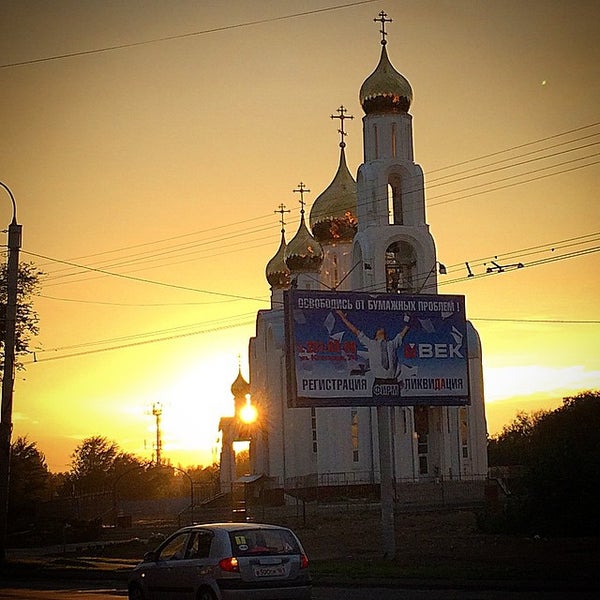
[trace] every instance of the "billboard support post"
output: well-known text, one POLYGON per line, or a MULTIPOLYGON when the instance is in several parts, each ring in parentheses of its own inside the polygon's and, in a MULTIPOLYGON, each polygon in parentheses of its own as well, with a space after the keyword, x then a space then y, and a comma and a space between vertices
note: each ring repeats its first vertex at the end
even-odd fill
POLYGON ((469 402, 468 338, 464 296, 429 294, 393 294, 374 292, 346 292, 291 289, 284 293, 286 328, 288 407, 296 408, 376 406, 377 410, 380 479, 381 537, 384 558, 391 560, 396 555, 394 513, 394 457, 392 453, 391 410, 394 406, 466 406, 469 402))
POLYGON ((377 406, 377 415, 379 438, 380 486, 381 527, 382 531, 381 535, 384 554, 384 558, 388 560, 393 560, 396 552, 395 543, 395 532, 393 486, 393 464, 391 454, 390 425, 390 416, 391 406, 377 406))

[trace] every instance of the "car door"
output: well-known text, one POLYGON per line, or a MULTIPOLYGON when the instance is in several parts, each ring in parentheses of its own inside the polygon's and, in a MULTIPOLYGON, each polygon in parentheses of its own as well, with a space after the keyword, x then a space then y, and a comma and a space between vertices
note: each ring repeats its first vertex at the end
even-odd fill
POLYGON ((192 597, 196 599, 196 592, 201 585, 208 584, 213 588, 215 560, 210 559, 210 553, 213 537, 213 533, 208 530, 196 530, 191 532, 184 558, 178 563, 177 570, 180 587, 186 590, 192 589, 193 593, 192 597))
POLYGON ((144 574, 148 594, 151 600, 193 600, 195 595, 193 583, 183 576, 186 570, 187 554, 190 543, 191 533, 188 531, 175 533, 158 550, 153 563, 149 565, 144 574))

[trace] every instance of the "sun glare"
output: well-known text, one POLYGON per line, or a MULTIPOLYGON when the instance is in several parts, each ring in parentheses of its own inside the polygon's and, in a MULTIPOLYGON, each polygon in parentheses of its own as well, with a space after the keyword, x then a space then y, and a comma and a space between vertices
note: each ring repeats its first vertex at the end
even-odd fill
POLYGON ((248 396, 246 399, 246 403, 241 409, 239 414, 240 418, 244 423, 249 424, 253 423, 257 420, 258 414, 257 408, 252 404, 250 399, 248 396))
MULTIPOLYGON (((220 417, 233 414, 233 401, 228 386, 222 383, 231 379, 234 370, 228 362, 229 356, 225 360, 204 360, 198 364, 188 365, 186 369, 175 373, 170 380, 170 387, 162 392, 160 401, 162 408, 161 421, 162 451, 164 459, 176 464, 183 462, 185 466, 193 464, 207 465, 212 463, 217 452, 220 417)), ((156 421, 149 410, 148 447, 150 453, 155 444, 156 421)))

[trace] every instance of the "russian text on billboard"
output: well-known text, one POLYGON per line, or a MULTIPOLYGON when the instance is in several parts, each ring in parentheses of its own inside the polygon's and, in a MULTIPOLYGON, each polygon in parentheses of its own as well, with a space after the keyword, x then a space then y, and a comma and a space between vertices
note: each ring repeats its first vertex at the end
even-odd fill
POLYGON ((464 295, 401 295, 299 290, 289 290, 285 296, 286 326, 286 343, 288 351, 288 395, 291 406, 325 406, 414 405, 422 404, 445 405, 460 405, 468 403, 468 363, 466 317, 464 295))

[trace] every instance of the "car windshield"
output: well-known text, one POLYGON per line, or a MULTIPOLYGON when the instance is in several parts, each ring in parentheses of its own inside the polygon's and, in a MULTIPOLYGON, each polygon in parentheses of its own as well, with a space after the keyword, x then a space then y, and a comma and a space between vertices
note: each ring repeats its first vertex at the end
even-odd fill
POLYGON ((299 554, 300 550, 297 541, 290 531, 283 529, 247 529, 231 532, 230 537, 234 556, 260 555, 283 554, 299 554))

